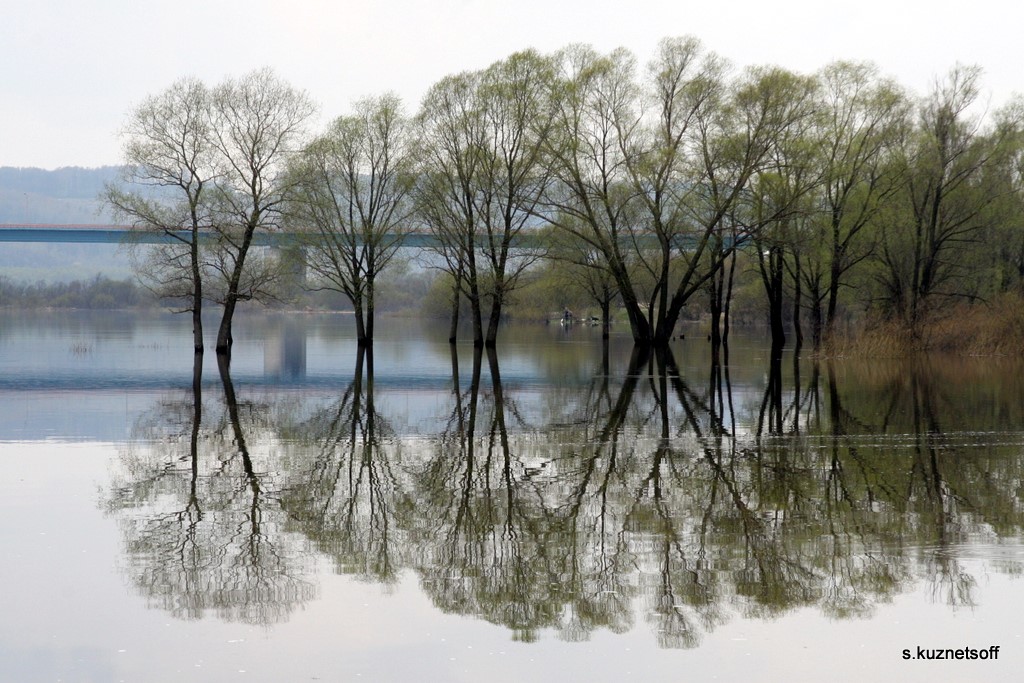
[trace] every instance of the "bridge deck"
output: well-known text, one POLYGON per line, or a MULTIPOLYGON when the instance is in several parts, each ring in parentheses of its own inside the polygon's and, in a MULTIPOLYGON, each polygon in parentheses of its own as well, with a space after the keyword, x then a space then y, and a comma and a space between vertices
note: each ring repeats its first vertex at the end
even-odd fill
MULTIPOLYGON (((19 243, 94 243, 121 244, 130 238, 134 241, 149 244, 167 243, 172 241, 171 237, 157 233, 133 232, 131 226, 103 224, 0 224, 0 242, 19 243)), ((297 237, 294 233, 276 233, 258 232, 253 239, 256 246, 278 246, 295 242, 297 237)), ((430 246, 436 239, 432 234, 415 232, 403 236, 403 246, 418 247, 430 246)), ((181 231, 181 236, 186 239, 189 235, 188 231, 181 231)))
MULTIPOLYGON (((151 244, 168 243, 172 241, 171 237, 153 232, 133 231, 132 226, 107 224, 0 224, 0 243, 95 243, 118 244, 131 240, 140 243, 151 244)), ((299 234, 292 232, 274 233, 264 231, 255 233, 253 244, 257 246, 283 246, 299 242, 299 234)), ((402 247, 425 248, 439 245, 438 238, 430 232, 413 231, 404 233, 401 237, 402 247)), ((522 249, 539 249, 545 246, 535 231, 525 230, 513 238, 513 246, 522 249)), ((631 235, 622 239, 634 244, 638 239, 654 248, 658 245, 653 235, 631 235)), ((689 243, 686 238, 676 236, 675 243, 686 248, 689 243)), ((189 238, 188 231, 180 231, 181 238, 189 238)))

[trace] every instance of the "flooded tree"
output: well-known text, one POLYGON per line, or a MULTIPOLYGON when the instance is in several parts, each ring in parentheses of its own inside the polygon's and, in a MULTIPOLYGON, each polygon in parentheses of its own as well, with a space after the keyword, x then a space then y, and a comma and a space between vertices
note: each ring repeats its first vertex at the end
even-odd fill
POLYGON ((483 71, 450 76, 435 84, 425 97, 418 121, 421 133, 420 182, 416 193, 420 216, 438 240, 436 250, 459 292, 453 296, 453 321, 457 315, 460 295, 470 304, 474 344, 494 347, 503 310, 525 271, 539 258, 539 251, 516 242, 530 223, 550 174, 543 157, 543 146, 550 129, 550 115, 544 95, 551 79, 551 61, 534 52, 516 53, 483 71))
POLYGON ((403 114, 400 100, 392 94, 358 101, 352 114, 340 117, 297 158, 291 172, 297 176, 291 219, 307 232, 301 243, 306 265, 314 277, 311 289, 328 289, 344 293, 354 306, 357 339, 360 344, 372 343, 374 334, 375 286, 378 277, 394 258, 411 221, 412 144, 410 124, 403 114))
POLYGON ((545 218, 600 252, 618 288, 636 343, 667 343, 685 305, 723 265, 743 237, 732 236, 727 247, 720 238, 731 230, 730 220, 738 203, 746 197, 753 178, 772 164, 771 153, 788 130, 808 116, 804 81, 780 69, 751 69, 741 78, 729 80, 724 63, 713 54, 705 54, 694 39, 663 40, 644 88, 636 83, 634 57, 623 49, 604 56, 579 45, 560 53, 561 70, 554 94, 555 120, 548 151, 555 180, 545 198, 545 218), (649 113, 640 106, 647 99, 654 105, 649 113))
POLYGON ((464 73, 446 78, 433 85, 424 100, 417 121, 421 136, 419 175, 416 191, 417 213, 437 239, 434 250, 452 281, 452 324, 448 341, 455 343, 460 299, 464 298, 469 303, 474 342, 481 345, 484 337, 483 318, 482 264, 478 264, 478 222, 475 193, 483 161, 480 152, 485 136, 484 124, 476 97, 479 75, 464 73))
POLYGON ((270 255, 253 255, 253 239, 259 233, 281 232, 285 203, 295 178, 286 173, 287 162, 299 149, 315 107, 307 95, 289 85, 266 69, 225 81, 212 91, 211 139, 217 154, 218 179, 212 210, 212 226, 216 234, 210 265, 218 284, 216 298, 224 307, 216 343, 217 353, 228 354, 233 343, 232 324, 236 307, 240 301, 264 298, 270 294, 268 287, 281 277, 279 265, 270 255))
POLYGON ((640 339, 650 336, 649 324, 641 309, 640 296, 630 274, 632 267, 631 235, 637 227, 632 220, 636 195, 629 181, 625 156, 632 151, 629 142, 639 122, 635 108, 636 89, 632 76, 634 57, 622 49, 604 57, 586 46, 573 46, 559 53, 557 78, 552 87, 553 127, 547 142, 547 162, 552 166, 553 181, 542 199, 545 218, 558 228, 600 255, 600 265, 610 273, 620 294, 635 338, 640 339))
POLYGON ((224 306, 216 344, 217 353, 229 353, 232 342, 232 321, 238 301, 273 298, 272 285, 283 277, 281 260, 252 249, 255 235, 281 231, 283 204, 291 177, 284 172, 286 161, 302 142, 304 129, 315 109, 309 97, 277 78, 269 69, 225 81, 212 89, 195 80, 182 80, 133 111, 125 130, 125 184, 107 191, 104 199, 139 230, 160 236, 165 242, 147 251, 138 268, 142 279, 162 295, 184 302, 184 309, 192 312, 195 350, 203 350, 201 311, 204 297, 224 306))
POLYGON ((809 233, 804 241, 802 276, 810 308, 812 337, 816 347, 833 332, 839 311, 840 294, 860 265, 873 257, 877 237, 874 228, 892 197, 900 189, 905 178, 891 164, 892 156, 909 130, 910 101, 896 83, 880 77, 875 66, 863 63, 836 62, 817 73, 819 106, 815 116, 815 138, 821 142, 815 146, 822 174, 821 190, 814 195, 816 209, 809 214, 809 233))
POLYGON ((779 357, 786 340, 784 315, 785 289, 787 279, 794 284, 793 298, 795 302, 793 319, 798 349, 802 341, 800 324, 801 286, 800 268, 808 213, 808 195, 820 184, 820 175, 812 160, 816 142, 810 138, 815 86, 814 80, 781 73, 775 76, 781 79, 792 100, 793 116, 791 124, 778 132, 762 167, 756 172, 751 180, 747 198, 739 202, 733 218, 740 221, 749 235, 768 305, 768 318, 771 337, 771 356, 779 357))
POLYGON ((207 199, 216 177, 210 126, 210 92, 204 84, 194 79, 182 79, 163 92, 149 97, 131 112, 122 134, 124 163, 121 182, 106 189, 104 199, 122 220, 127 220, 140 235, 154 235, 166 239, 166 243, 151 246, 135 241, 134 252, 138 260, 136 269, 145 284, 161 298, 168 299, 192 316, 194 350, 198 353, 204 350, 202 315, 204 276, 199 231, 209 229, 211 220, 207 199))

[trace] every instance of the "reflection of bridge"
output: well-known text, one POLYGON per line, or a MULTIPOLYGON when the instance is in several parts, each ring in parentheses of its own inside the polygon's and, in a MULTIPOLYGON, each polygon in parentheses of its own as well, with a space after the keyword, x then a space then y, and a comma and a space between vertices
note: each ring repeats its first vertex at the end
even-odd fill
MULTIPOLYGON (((118 244, 130 240, 134 242, 151 244, 172 242, 172 237, 154 232, 133 232, 131 226, 104 224, 0 224, 0 242, 25 243, 95 243, 118 244)), ((281 232, 275 233, 263 231, 255 234, 253 243, 257 246, 284 246, 295 243, 300 236, 296 233, 281 232)), ((436 239, 431 233, 409 232, 402 235, 402 245, 408 247, 426 247, 436 244, 436 239)), ((184 239, 191 238, 188 230, 177 233, 184 239)), ((207 235, 213 234, 208 231, 200 233, 207 235)))

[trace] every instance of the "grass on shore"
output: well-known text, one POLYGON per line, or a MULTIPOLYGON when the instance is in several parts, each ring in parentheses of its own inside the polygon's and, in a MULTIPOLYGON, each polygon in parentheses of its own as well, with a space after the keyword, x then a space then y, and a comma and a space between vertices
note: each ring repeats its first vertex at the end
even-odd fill
POLYGON ((1024 354, 1024 297, 1018 293, 1006 293, 986 303, 972 303, 962 302, 932 311, 914 326, 897 319, 868 319, 857 329, 846 335, 838 335, 827 341, 822 350, 824 356, 855 356, 898 357, 920 352, 941 352, 975 356, 1004 356, 1024 354))

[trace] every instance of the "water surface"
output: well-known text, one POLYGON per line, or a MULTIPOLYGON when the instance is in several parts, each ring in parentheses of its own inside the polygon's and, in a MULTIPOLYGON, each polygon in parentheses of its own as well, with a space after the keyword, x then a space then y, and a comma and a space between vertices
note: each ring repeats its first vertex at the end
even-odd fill
POLYGON ((230 368, 210 353, 194 366, 187 319, 167 315, 1 314, 0 321, 0 541, 9 558, 1 564, 0 679, 21 681, 340 680, 738 680, 1015 680, 1022 668, 1021 643, 1024 408, 1021 365, 1001 359, 939 359, 813 362, 788 356, 773 365, 757 337, 734 340, 727 363, 716 363, 696 329, 666 354, 644 356, 619 336, 604 346, 596 328, 509 327, 496 355, 447 345, 444 331, 410 320, 386 321, 371 354, 359 354, 347 316, 249 315, 240 320, 230 368), (999 646, 998 660, 918 661, 917 647, 983 650, 999 646))

